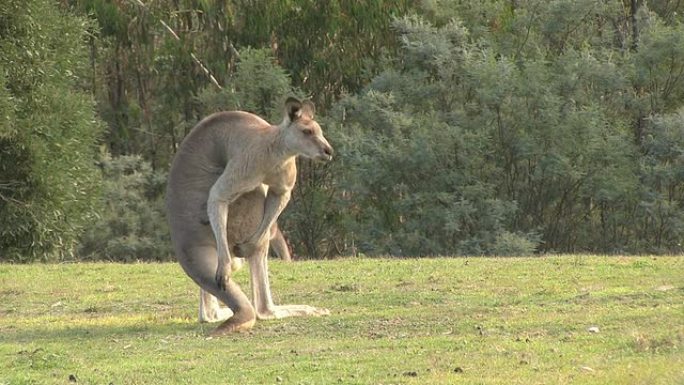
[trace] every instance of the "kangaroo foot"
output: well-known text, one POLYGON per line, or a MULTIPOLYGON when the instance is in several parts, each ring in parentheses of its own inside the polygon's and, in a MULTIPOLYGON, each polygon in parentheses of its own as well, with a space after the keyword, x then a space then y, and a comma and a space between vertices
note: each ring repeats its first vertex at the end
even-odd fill
POLYGON ((271 319, 276 319, 299 316, 325 316, 330 315, 330 310, 323 308, 318 308, 307 305, 282 305, 280 306, 273 306, 265 310, 258 312, 257 317, 262 320, 271 319))
POLYGON ((245 332, 249 330, 254 326, 256 322, 256 318, 246 319, 241 319, 238 317, 233 316, 224 322, 211 332, 209 336, 216 337, 224 336, 236 332, 245 332))

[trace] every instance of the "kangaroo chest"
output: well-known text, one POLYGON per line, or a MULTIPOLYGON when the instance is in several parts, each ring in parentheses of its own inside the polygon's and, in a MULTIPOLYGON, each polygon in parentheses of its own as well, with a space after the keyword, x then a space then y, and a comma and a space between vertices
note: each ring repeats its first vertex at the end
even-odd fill
POLYGON ((296 181, 297 172, 295 159, 292 158, 274 167, 266 172, 262 183, 269 186, 269 189, 272 189, 277 192, 289 191, 293 188, 296 181))

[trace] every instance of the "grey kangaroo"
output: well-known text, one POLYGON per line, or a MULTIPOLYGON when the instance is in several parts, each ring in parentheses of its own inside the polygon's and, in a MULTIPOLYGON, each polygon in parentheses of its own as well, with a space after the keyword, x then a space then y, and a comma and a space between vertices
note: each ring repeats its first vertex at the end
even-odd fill
POLYGON ((288 98, 285 104, 285 117, 279 125, 272 125, 255 115, 239 111, 217 113, 209 116, 196 125, 183 141, 172 163, 167 189, 167 210, 173 244, 179 262, 184 270, 202 289, 216 297, 230 308, 233 315, 215 329, 213 336, 251 329, 258 319, 280 318, 289 316, 330 314, 328 310, 304 305, 291 305, 277 306, 273 304, 268 277, 267 259, 268 247, 272 229, 279 215, 287 204, 296 180, 296 157, 300 155, 314 160, 327 161, 332 158, 333 149, 323 135, 320 126, 314 119, 315 108, 312 102, 288 98), (230 252, 249 260, 252 291, 252 303, 231 277, 233 257, 230 252))

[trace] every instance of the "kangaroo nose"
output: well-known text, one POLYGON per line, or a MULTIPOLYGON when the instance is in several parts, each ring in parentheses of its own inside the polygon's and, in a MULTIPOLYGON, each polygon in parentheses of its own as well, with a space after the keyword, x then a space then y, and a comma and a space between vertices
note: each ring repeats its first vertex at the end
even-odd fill
POLYGON ((334 152, 334 150, 329 146, 328 146, 324 148, 324 152, 327 156, 328 155, 331 159, 334 152))

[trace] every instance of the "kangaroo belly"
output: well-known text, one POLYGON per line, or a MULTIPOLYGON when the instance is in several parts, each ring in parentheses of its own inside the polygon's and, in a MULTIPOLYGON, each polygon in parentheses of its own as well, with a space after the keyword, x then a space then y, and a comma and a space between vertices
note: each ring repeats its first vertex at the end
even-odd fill
MULTIPOLYGON (((182 243, 185 248, 188 244, 216 244, 207 214, 207 201, 210 189, 213 183, 206 183, 201 190, 195 186, 188 186, 183 194, 169 193, 167 197, 167 212, 172 238, 182 243)), ((263 217, 266 192, 260 187, 254 190, 242 195, 229 206, 226 225, 228 243, 231 247, 246 240, 255 233, 263 217)))
POLYGON ((262 188, 258 188, 248 193, 244 194, 233 203, 229 207, 227 222, 227 234, 229 244, 241 243, 245 241, 255 233, 263 217, 265 197, 265 193, 262 188))

